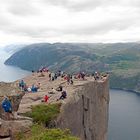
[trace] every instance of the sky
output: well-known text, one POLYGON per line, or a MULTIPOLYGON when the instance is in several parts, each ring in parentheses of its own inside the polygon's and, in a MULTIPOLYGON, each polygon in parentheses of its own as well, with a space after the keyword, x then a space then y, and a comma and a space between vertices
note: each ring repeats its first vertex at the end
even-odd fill
POLYGON ((48 42, 52 43, 57 42, 85 42, 90 43, 105 42, 129 42, 140 41, 140 0, 0 0, 0 44, 19 43, 25 43, 48 42))

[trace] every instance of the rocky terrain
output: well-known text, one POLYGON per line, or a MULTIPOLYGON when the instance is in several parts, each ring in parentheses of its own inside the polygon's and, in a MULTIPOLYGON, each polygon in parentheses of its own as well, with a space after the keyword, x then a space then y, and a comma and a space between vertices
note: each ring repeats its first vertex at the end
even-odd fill
POLYGON ((31 110, 32 106, 40 104, 45 104, 41 102, 44 95, 48 94, 50 97, 48 103, 52 103, 61 102, 62 104, 61 108, 61 112, 59 116, 56 121, 56 127, 62 128, 69 128, 73 135, 80 137, 81 140, 106 140, 107 138, 108 115, 109 95, 108 76, 101 79, 102 80, 95 81, 93 77, 86 77, 86 80, 74 80, 74 85, 68 85, 66 81, 60 77, 54 81, 49 81, 48 73, 44 73, 45 76, 41 77, 37 72, 32 75, 24 78, 23 80, 30 86, 33 84, 41 83, 41 87, 37 93, 25 93, 19 90, 18 85, 18 81, 11 83, 7 84, 5 83, 1 83, 0 88, 1 101, 3 98, 3 94, 7 94, 12 101, 12 105, 14 109, 15 114, 15 118, 10 120, 5 120, 4 114, 1 110, 0 114, 2 119, 0 120, 1 124, 0 129, 0 139, 9 138, 14 136, 18 132, 24 132, 24 133, 28 132, 32 123, 32 119, 27 117, 22 116, 22 114, 27 112, 31 110), (56 88, 61 84, 66 92, 67 90, 68 96, 66 100, 55 101, 59 98, 61 94, 60 92, 56 92, 56 93, 51 95, 47 93, 52 89, 52 88, 56 88))

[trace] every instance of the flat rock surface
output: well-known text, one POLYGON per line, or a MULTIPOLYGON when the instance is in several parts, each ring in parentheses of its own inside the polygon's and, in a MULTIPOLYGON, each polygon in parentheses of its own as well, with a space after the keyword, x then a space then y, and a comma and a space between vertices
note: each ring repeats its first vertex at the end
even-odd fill
POLYGON ((10 96, 18 94, 21 92, 19 88, 18 87, 17 83, 13 82, 14 83, 10 83, 0 82, 0 96, 4 96, 5 95, 10 96))
MULTIPOLYGON (((16 97, 15 96, 14 100, 17 100, 13 102, 19 101, 15 108, 18 114, 20 114, 20 115, 29 111, 31 111, 32 106, 40 104, 48 104, 52 103, 61 102, 63 106, 64 105, 71 101, 71 98, 74 97, 76 98, 78 96, 73 96, 73 94, 77 94, 78 92, 76 91, 80 91, 85 84, 96 80, 92 77, 86 77, 85 80, 80 79, 80 80, 75 79, 72 81, 74 81, 73 85, 68 85, 66 81, 64 78, 58 77, 59 78, 53 81, 49 81, 49 74, 45 72, 43 77, 40 76, 40 73, 35 73, 27 77, 23 78, 27 86, 31 87, 33 84, 36 85, 39 83, 40 83, 40 88, 37 92, 31 93, 33 92, 26 92, 24 96, 21 96, 21 100, 16 97), (60 84, 67 93, 67 97, 66 99, 57 101, 61 95, 61 92, 56 91, 55 94, 49 94, 48 92, 52 91, 52 88, 56 89, 60 84), (45 95, 48 95, 49 97, 48 103, 45 103, 41 101, 45 95), (18 109, 17 111, 16 109, 17 107, 18 109), (19 108, 18 106, 19 104, 19 108)), ((11 120, 5 121, 0 119, 0 137, 6 136, 7 137, 16 133, 20 131, 25 132, 27 132, 32 124, 32 119, 30 118, 25 117, 21 116, 17 116, 15 120, 11 120)), ((19 95, 23 94, 18 86, 19 81, 15 81, 17 82, 9 83, 5 83, 1 82, 0 85, 0 95, 2 98, 0 98, 1 100, 5 94, 6 95, 11 96, 19 95)), ((102 82, 106 79, 105 76, 102 80, 98 80, 97 82, 102 82)))
POLYGON ((72 85, 68 85, 66 81, 62 78, 60 76, 59 78, 53 81, 49 81, 49 78, 48 73, 44 73, 45 76, 43 77, 39 77, 40 74, 36 73, 33 74, 33 75, 26 77, 23 80, 25 81, 27 85, 31 87, 33 83, 34 84, 40 83, 40 90, 39 88, 38 92, 33 93, 29 93, 29 92, 24 95, 21 101, 18 111, 19 114, 26 113, 26 112, 31 110, 31 108, 33 105, 37 105, 42 103, 41 101, 45 95, 51 96, 50 97, 47 103, 54 103, 59 101, 57 101, 56 100, 61 96, 61 92, 57 92, 57 90, 55 94, 50 94, 47 92, 51 91, 52 88, 56 89, 59 85, 62 85, 64 90, 67 92, 67 99, 63 100, 62 100, 58 102, 66 103, 72 95, 73 94, 74 94, 76 90, 80 88, 83 84, 88 83, 90 81, 94 81, 94 78, 92 77, 86 77, 86 79, 84 80, 74 80, 74 84, 72 85))

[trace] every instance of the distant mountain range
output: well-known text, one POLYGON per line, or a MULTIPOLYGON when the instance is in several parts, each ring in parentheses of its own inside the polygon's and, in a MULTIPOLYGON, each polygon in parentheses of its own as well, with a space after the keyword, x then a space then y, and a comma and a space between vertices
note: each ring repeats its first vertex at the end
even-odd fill
POLYGON ((46 66, 55 71, 60 69, 66 71, 68 71, 72 73, 81 71, 85 71, 91 73, 95 71, 100 71, 102 72, 107 71, 111 73, 110 80, 110 84, 112 88, 118 88, 136 91, 140 92, 140 44, 138 43, 117 43, 111 44, 95 43, 97 44, 91 43, 56 43, 52 44, 46 43, 37 43, 39 44, 34 44, 28 45, 18 51, 12 55, 9 59, 5 61, 5 64, 10 65, 18 66, 19 67, 26 70, 36 70, 40 68, 42 66, 46 66))

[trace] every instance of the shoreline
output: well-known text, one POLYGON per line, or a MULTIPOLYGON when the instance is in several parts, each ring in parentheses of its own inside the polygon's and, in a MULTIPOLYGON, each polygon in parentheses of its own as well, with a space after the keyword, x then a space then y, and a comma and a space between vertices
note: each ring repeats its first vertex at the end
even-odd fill
POLYGON ((137 93, 135 94, 140 94, 140 91, 137 91, 129 89, 117 88, 109 88, 115 90, 120 90, 130 92, 137 93))

